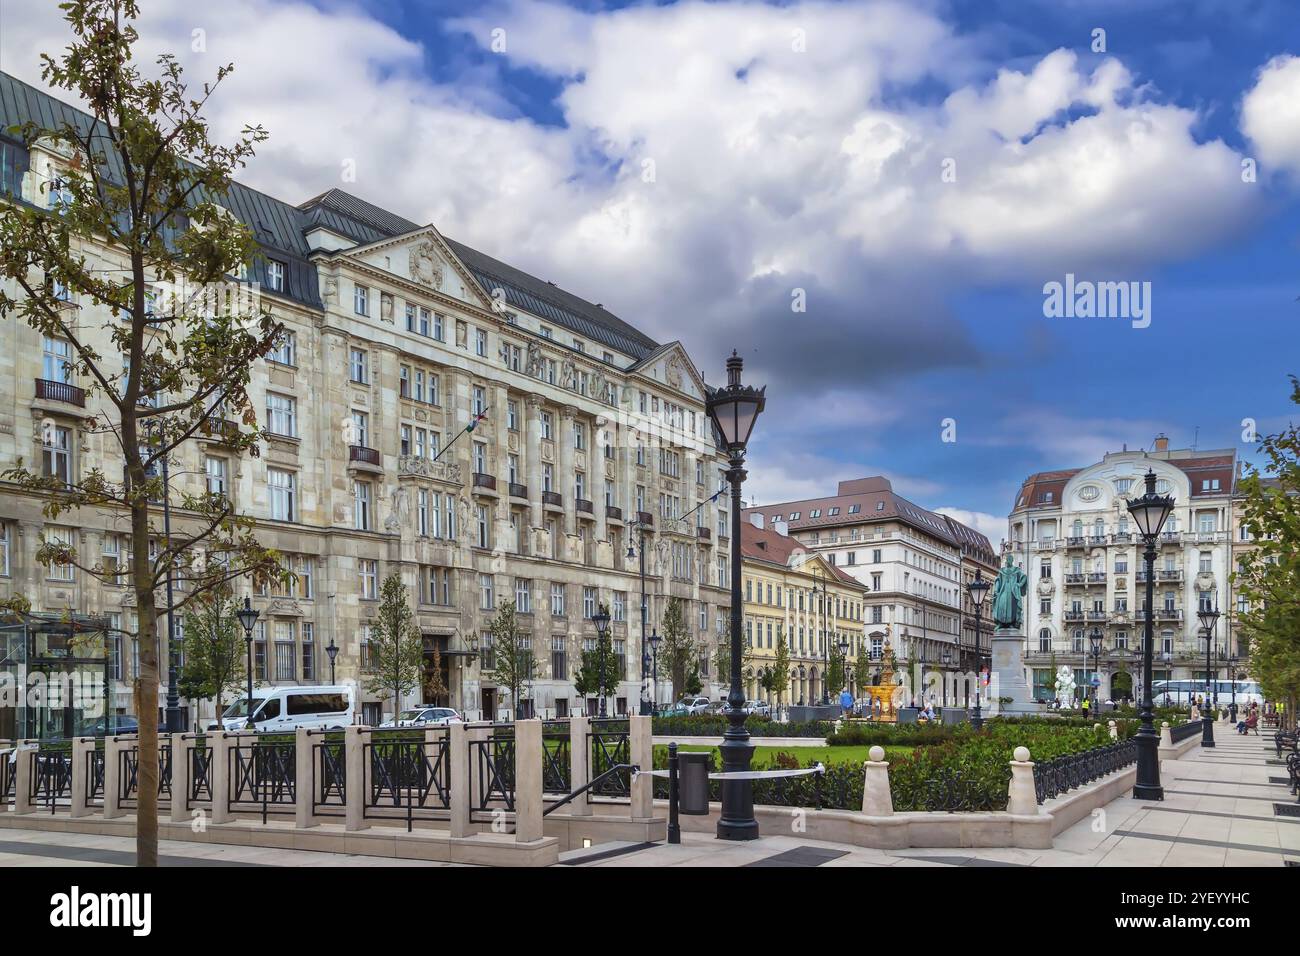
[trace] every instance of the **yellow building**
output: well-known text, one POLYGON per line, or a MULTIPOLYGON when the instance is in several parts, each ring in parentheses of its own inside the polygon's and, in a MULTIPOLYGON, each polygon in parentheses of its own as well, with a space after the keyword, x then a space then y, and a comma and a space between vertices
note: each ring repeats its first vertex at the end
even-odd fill
POLYGON ((776 657, 779 636, 784 634, 790 662, 789 688, 780 696, 783 704, 817 703, 827 690, 833 701, 842 687, 823 687, 830 656, 846 648, 850 672, 849 688, 856 693, 857 680, 851 671, 864 644, 864 585, 828 562, 825 555, 806 549, 787 534, 783 521, 767 527, 761 514, 750 514, 741 527, 742 544, 747 697, 776 703, 776 696, 761 689, 758 676, 776 657))

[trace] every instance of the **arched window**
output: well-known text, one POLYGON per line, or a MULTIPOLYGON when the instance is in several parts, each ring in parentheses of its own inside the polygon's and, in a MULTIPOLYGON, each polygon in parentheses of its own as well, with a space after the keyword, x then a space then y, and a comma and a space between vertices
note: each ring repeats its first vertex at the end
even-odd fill
POLYGON ((1050 653, 1052 644, 1050 628, 1042 628, 1039 632, 1039 651, 1042 653, 1050 653))

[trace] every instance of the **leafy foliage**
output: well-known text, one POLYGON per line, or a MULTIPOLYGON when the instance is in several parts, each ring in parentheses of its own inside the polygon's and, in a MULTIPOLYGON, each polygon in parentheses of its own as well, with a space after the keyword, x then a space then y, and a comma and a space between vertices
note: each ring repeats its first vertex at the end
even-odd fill
POLYGON ((194 699, 213 700, 216 706, 217 724, 221 728, 226 693, 237 694, 246 683, 246 649, 245 633, 236 615, 239 606, 228 587, 208 594, 190 606, 184 618, 184 665, 177 681, 183 697, 194 699))
POLYGON ((693 691, 688 686, 688 679, 691 675, 691 669, 698 666, 699 647, 689 632, 682 600, 674 595, 667 602, 660 624, 660 631, 663 638, 659 653, 662 664, 670 675, 675 696, 698 693, 698 689, 693 691))
POLYGON ((408 600, 407 589, 397 571, 386 576, 381 586, 379 607, 371 632, 369 648, 369 664, 365 678, 365 686, 370 692, 393 697, 393 715, 397 715, 401 709, 401 698, 419 686, 423 663, 422 637, 414 619, 414 614, 408 600))
POLYGON ((493 649, 494 657, 493 676, 499 685, 509 690, 515 711, 519 711, 523 686, 536 676, 534 654, 518 624, 515 601, 503 600, 498 607, 497 613, 490 625, 490 631, 493 637, 493 649))

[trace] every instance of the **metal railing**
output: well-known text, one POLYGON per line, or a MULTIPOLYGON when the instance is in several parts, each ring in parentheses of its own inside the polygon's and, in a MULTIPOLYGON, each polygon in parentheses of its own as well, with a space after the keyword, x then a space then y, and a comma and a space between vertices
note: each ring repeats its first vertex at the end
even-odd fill
POLYGON ((476 786, 471 804, 471 819, 479 821, 490 818, 499 811, 513 812, 515 807, 515 740, 512 727, 508 725, 494 725, 491 735, 483 739, 470 741, 471 761, 476 779, 476 786))
POLYGON ((525 499, 528 497, 528 489, 527 485, 511 481, 509 484, 508 492, 510 497, 525 499))
POLYGON ((87 806, 102 806, 104 797, 105 779, 105 752, 100 741, 96 746, 85 753, 86 767, 86 772, 84 784, 84 798, 87 806))
MULTIPOLYGON (((587 733, 590 761, 590 774, 593 780, 603 775, 612 767, 630 764, 630 734, 624 721, 603 721, 596 719, 591 722, 591 730, 587 733)), ((592 795, 612 801, 625 802, 630 800, 630 773, 620 773, 604 777, 601 784, 591 788, 592 795)))
POLYGON ((496 477, 490 474, 474 472, 472 476, 472 483, 474 488, 492 491, 496 491, 496 477))
POLYGON ((186 810, 193 809, 200 801, 209 803, 213 800, 212 787, 212 769, 213 749, 206 741, 206 736, 196 735, 185 739, 194 739, 194 746, 187 748, 190 767, 190 776, 188 792, 186 794, 186 810))
POLYGON ((13 750, 6 752, 0 752, 0 807, 6 806, 13 803, 15 799, 16 763, 11 763, 11 757, 15 759, 19 752, 13 750))
POLYGON ((25 754, 30 754, 32 766, 28 797, 33 805, 44 805, 53 814, 57 808, 70 806, 72 793, 72 755, 70 749, 60 748, 20 752, 20 759, 25 754))
POLYGON ((36 398, 40 399, 63 402, 81 407, 85 407, 86 395, 85 390, 72 384, 37 378, 35 382, 35 388, 36 398))
MULTIPOLYGON (((138 794, 138 779, 139 749, 137 744, 119 750, 119 770, 118 793, 119 805, 125 808, 134 808, 138 794)), ((160 806, 170 801, 172 794, 172 750, 170 742, 159 744, 157 793, 160 806)))
POLYGON ((308 737, 311 750, 312 785, 312 814, 324 816, 339 816, 338 810, 346 806, 346 744, 338 738, 338 731, 308 731, 308 737))
POLYGON ((294 741, 262 741, 254 735, 238 735, 229 749, 228 801, 232 811, 247 810, 252 806, 260 808, 263 824, 270 813, 293 813, 296 805, 296 745, 294 741))
POLYGON ((1172 742, 1177 743, 1193 737, 1203 734, 1203 722, 1200 720, 1190 720, 1185 723, 1170 728, 1171 738, 1172 742))
POLYGON ((572 789, 571 739, 567 728, 556 731, 543 733, 543 756, 542 777, 544 794, 568 794, 572 789))
POLYGON ((1037 802, 1041 803, 1136 763, 1137 759, 1137 738, 1130 738, 1122 742, 1058 757, 1052 760, 1035 763, 1033 773, 1037 802))
POLYGON ((367 769, 368 781, 362 815, 368 818, 393 818, 395 814, 377 812, 383 810, 403 812, 410 832, 417 816, 422 819, 449 819, 451 774, 450 731, 444 731, 429 741, 421 730, 418 735, 377 737, 371 732, 369 741, 362 744, 364 765, 367 769))
POLYGON ((382 457, 380 452, 376 449, 361 445, 349 445, 349 462, 358 462, 378 466, 382 465, 382 457))

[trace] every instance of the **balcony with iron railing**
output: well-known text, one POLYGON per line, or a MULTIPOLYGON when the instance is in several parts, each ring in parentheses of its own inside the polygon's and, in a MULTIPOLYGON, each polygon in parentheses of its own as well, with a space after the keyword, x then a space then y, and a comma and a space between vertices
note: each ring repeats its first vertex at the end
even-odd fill
POLYGON ((642 511, 638 511, 636 514, 636 522, 646 527, 654 527, 654 517, 653 513, 642 511))
POLYGON ((1157 608, 1155 616, 1157 620, 1174 621, 1181 621, 1183 618, 1183 613, 1181 609, 1165 607, 1157 608))
POLYGON ((1067 585, 1082 584, 1086 582, 1086 575, 1082 573, 1067 573, 1065 576, 1065 582, 1067 585))
POLYGON ((86 400, 85 390, 69 383, 37 378, 35 382, 35 397, 42 400, 53 401, 69 404, 84 408, 86 400))
POLYGON ((1107 621, 1108 617, 1107 612, 1093 610, 1087 612, 1087 621, 1097 623, 1103 623, 1107 621))
POLYGON ((199 431, 202 436, 211 440, 221 442, 230 441, 238 437, 240 429, 237 422, 222 418, 209 418, 204 421, 200 427, 199 431))
POLYGON ((495 495, 497 491, 497 484, 495 476, 486 473, 474 472, 472 475, 472 485, 475 493, 479 493, 495 495))
POLYGON ((368 465, 379 469, 382 465, 382 457, 380 452, 376 449, 361 445, 349 445, 349 464, 368 465))
POLYGON ((1088 536, 1088 542, 1090 546, 1099 546, 1107 544, 1107 538, 1105 534, 1093 535, 1088 536))
POLYGON ((1157 570, 1157 580, 1164 582, 1181 582, 1183 579, 1183 571, 1179 569, 1173 570, 1157 570))
POLYGON ((1081 622, 1085 620, 1085 612, 1081 611, 1075 611, 1071 610, 1064 613, 1064 619, 1068 622, 1081 622))
POLYGON ((1086 538, 1082 536, 1071 536, 1066 539, 1067 544, 1067 548, 1072 549, 1085 547, 1087 542, 1086 538))
POLYGON ((1087 575, 1088 584, 1103 584, 1106 582, 1107 578, 1106 572, 1089 572, 1087 575))
POLYGON ((1116 544, 1124 544, 1131 543, 1134 536, 1128 532, 1118 532, 1112 535, 1112 542, 1116 544))
POLYGON ((575 509, 577 513, 588 515, 594 515, 594 506, 593 502, 587 499, 579 498, 575 498, 575 509))
POLYGON ((508 493, 511 498, 526 500, 528 496, 528 490, 527 485, 512 481, 508 483, 508 493))
POLYGON ((606 505, 605 511, 607 520, 622 522, 623 520, 623 513, 621 508, 613 505, 606 505))
POLYGON ((1163 532, 1160 537, 1160 543, 1163 545, 1178 545, 1182 543, 1183 539, 1183 532, 1173 531, 1171 532, 1163 532))
POLYGON ((703 526, 697 526, 696 530, 697 538, 704 541, 710 541, 712 537, 711 528, 703 526))
POLYGON ((549 508, 563 510, 563 505, 562 497, 558 492, 550 491, 543 491, 541 495, 541 499, 544 506, 549 508))

